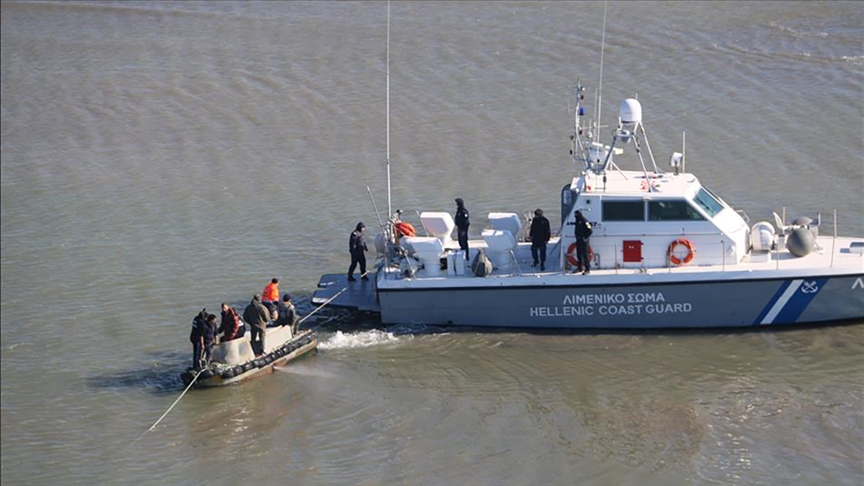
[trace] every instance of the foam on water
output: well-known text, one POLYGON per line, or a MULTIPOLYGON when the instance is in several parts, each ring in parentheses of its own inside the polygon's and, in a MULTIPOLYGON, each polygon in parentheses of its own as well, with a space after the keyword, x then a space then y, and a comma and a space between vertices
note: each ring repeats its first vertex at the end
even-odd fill
POLYGON ((409 336, 396 337, 393 333, 377 330, 361 332, 351 333, 345 333, 338 331, 325 339, 319 341, 319 349, 327 350, 338 349, 350 349, 363 348, 377 346, 384 344, 392 344, 405 339, 410 339, 409 336))

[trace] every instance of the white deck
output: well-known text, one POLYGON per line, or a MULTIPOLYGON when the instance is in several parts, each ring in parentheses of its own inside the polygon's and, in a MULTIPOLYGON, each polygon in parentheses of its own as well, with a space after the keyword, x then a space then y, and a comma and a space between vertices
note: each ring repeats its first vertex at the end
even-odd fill
MULTIPOLYGON (((605 268, 593 269, 589 275, 582 275, 556 269, 543 272, 531 267, 530 252, 526 259, 524 252, 531 249, 524 244, 516 252, 519 267, 498 268, 490 275, 482 278, 473 276, 468 269, 465 276, 442 275, 426 277, 421 269, 414 278, 401 278, 398 268, 387 268, 377 281, 378 289, 442 288, 451 287, 476 287, 554 285, 602 285, 727 280, 746 280, 750 279, 853 275, 864 272, 864 255, 850 251, 852 242, 861 242, 861 239, 842 237, 835 238, 822 236, 817 241, 824 249, 799 258, 786 251, 770 253, 770 257, 749 255, 736 265, 691 265, 643 269, 605 268)), ((472 252, 486 244, 481 240, 470 240, 472 252)))

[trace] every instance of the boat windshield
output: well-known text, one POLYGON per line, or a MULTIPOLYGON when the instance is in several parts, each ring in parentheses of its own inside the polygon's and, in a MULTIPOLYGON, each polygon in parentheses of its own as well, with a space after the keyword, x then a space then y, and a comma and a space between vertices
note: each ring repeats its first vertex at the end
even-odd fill
POLYGON ((694 202, 706 212, 712 218, 723 209, 723 204, 711 193, 704 188, 700 188, 694 198, 694 202))

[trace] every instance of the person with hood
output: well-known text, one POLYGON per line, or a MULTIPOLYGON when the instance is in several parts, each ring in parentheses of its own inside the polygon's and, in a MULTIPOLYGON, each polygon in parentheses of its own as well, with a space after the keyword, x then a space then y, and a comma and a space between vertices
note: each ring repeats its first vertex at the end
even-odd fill
POLYGON ((547 244, 551 236, 551 230, 549 220, 543 214, 543 210, 538 208, 534 213, 535 216, 532 220, 530 229, 531 245, 531 252, 533 260, 532 267, 536 267, 539 263, 541 271, 545 271, 545 265, 547 250, 547 244))
MULTIPOLYGON (((577 259, 584 275, 590 274, 590 257, 589 252, 590 244, 589 239, 593 231, 591 225, 584 216, 580 209, 575 212, 575 233, 576 241, 577 259)), ((579 271, 578 267, 574 273, 579 271)))
POLYGON ((469 255, 468 236, 468 229, 470 225, 469 217, 469 213, 462 198, 456 198, 455 200, 457 208, 454 220, 457 231, 457 237, 460 248, 465 251, 465 255, 466 261, 470 261, 469 255))
POLYGON ((265 347, 266 327, 271 318, 269 310, 262 304, 260 295, 255 293, 250 304, 244 309, 243 320, 250 325, 250 341, 256 356, 263 354, 265 347), (259 347, 256 350, 256 341, 259 347))
POLYGON ((365 224, 362 222, 358 222, 354 230, 351 234, 349 240, 349 250, 351 257, 351 263, 348 272, 348 281, 352 282, 357 280, 353 277, 353 273, 359 263, 362 280, 368 280, 366 273, 366 262, 365 253, 368 249, 365 242, 364 236, 365 224))

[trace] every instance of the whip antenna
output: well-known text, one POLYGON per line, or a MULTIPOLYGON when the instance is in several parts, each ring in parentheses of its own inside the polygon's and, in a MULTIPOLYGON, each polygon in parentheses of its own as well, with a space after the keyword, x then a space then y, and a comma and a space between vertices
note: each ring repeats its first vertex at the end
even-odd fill
POLYGON ((388 0, 387 23, 386 78, 386 151, 387 181, 388 219, 392 213, 391 196, 390 154, 390 71, 389 67, 390 61, 390 1, 388 0))
POLYGON ((602 100, 602 86, 603 64, 605 45, 605 39, 606 23, 608 2, 604 2, 604 14, 601 44, 601 51, 600 64, 598 88, 597 118, 596 126, 599 134, 599 129, 601 120, 602 100))

